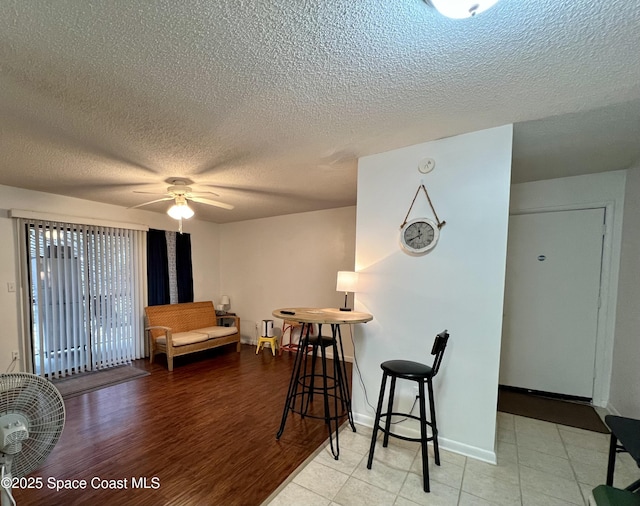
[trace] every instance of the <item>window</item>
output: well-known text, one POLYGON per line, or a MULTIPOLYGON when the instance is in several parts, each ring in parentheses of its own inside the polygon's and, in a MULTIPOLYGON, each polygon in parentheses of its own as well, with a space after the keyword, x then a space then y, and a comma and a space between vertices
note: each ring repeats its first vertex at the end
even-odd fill
POLYGON ((29 331, 34 373, 52 378, 129 363, 144 354, 144 341, 142 307, 144 284, 146 239, 144 231, 119 228, 22 219, 20 225, 24 233, 27 261, 29 331))

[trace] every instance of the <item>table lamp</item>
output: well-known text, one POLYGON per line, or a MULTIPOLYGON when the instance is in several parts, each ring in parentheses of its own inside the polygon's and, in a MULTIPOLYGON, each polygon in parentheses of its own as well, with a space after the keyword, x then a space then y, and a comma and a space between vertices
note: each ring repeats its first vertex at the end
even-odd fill
POLYGON ((343 308, 340 308, 341 311, 352 311, 347 305, 347 300, 348 292, 355 292, 357 287, 358 279, 358 273, 350 271, 338 271, 337 277, 337 281, 336 290, 340 291, 345 293, 345 303, 343 308))
POLYGON ((228 311, 230 307, 230 299, 228 295, 222 295, 220 301, 220 302, 223 307, 225 311, 228 311))

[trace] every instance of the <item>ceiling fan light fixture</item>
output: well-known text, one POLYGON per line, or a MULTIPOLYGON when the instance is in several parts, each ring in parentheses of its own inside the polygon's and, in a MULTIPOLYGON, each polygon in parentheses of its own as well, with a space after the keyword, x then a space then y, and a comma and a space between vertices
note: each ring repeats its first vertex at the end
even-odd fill
POLYGON ((443 15, 450 18, 459 19, 472 17, 494 6, 499 0, 424 0, 431 5, 443 15))
POLYGON ((176 197, 175 204, 168 209, 167 214, 172 218, 178 220, 184 219, 188 219, 194 216, 194 212, 188 205, 183 197, 176 197))

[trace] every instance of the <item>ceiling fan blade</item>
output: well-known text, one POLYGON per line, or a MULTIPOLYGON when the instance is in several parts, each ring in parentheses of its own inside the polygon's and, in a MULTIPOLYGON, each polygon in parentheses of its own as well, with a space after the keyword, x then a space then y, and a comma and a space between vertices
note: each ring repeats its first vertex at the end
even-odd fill
POLYGON ((197 198, 202 197, 206 194, 208 195, 212 195, 216 197, 219 197, 219 194, 216 193, 211 191, 198 191, 198 192, 187 194, 189 195, 188 198, 196 197, 197 198))
POLYGON ((173 200, 173 197, 167 197, 159 199, 144 203, 134 206, 128 208, 128 209, 132 209, 141 207, 156 203, 158 202, 165 201, 173 200))
POLYGON ((218 207, 230 210, 234 209, 234 207, 235 206, 224 203, 217 201, 206 199, 199 197, 192 197, 189 199, 195 202, 204 204, 218 207))
POLYGON ((144 191, 134 190, 133 193, 143 194, 158 195, 165 195, 169 196, 170 195, 166 192, 158 192, 144 191))

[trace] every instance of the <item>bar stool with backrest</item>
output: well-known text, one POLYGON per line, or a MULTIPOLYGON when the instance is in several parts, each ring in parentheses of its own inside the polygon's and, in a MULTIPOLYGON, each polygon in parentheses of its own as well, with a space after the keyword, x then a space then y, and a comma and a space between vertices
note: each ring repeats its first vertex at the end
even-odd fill
POLYGON ((390 360, 382 363, 383 376, 372 436, 367 468, 371 470, 378 430, 384 432, 383 447, 388 447, 389 436, 409 441, 421 442, 423 475, 423 487, 425 492, 429 492, 428 453, 428 442, 433 440, 435 464, 440 465, 438 437, 432 380, 438 372, 449 337, 449 331, 445 330, 436 335, 431 352, 434 357, 433 365, 429 366, 416 362, 404 360, 390 360), (416 416, 411 413, 393 412, 393 405, 396 381, 398 379, 416 381, 418 385, 418 395, 420 415, 416 416), (420 438, 413 438, 391 433, 391 419, 394 415, 419 420, 420 424, 420 438), (388 405, 387 412, 382 412, 387 377, 391 377, 388 405), (426 416, 425 382, 428 388, 430 415, 430 420, 426 416), (427 435, 427 426, 431 427, 432 437, 427 435), (384 427, 380 426, 381 417, 385 419, 384 427))

